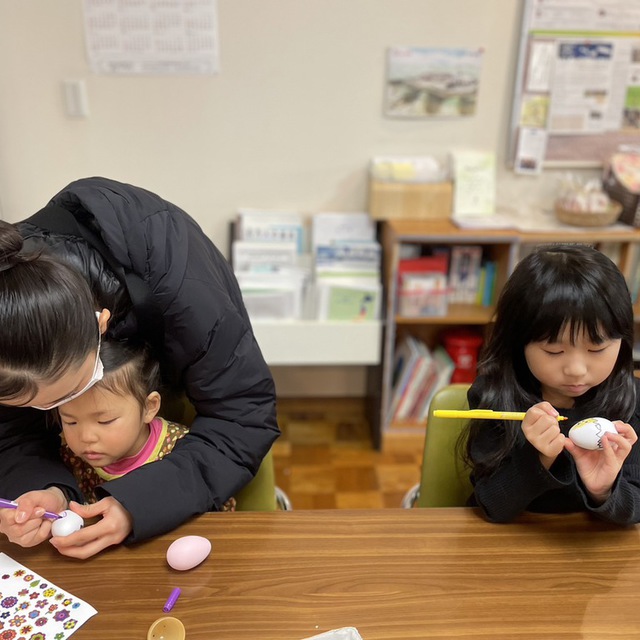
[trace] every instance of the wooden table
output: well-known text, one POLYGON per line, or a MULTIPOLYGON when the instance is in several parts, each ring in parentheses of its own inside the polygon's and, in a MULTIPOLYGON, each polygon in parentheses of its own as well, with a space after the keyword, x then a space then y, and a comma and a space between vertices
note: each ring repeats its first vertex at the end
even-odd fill
POLYGON ((0 550, 57 585, 92 604, 99 612, 74 634, 74 640, 105 638, 144 639, 150 623, 164 615, 161 608, 173 587, 180 586, 183 593, 171 613, 185 624, 188 640, 299 640, 334 628, 356 626, 364 640, 382 640, 439 638, 578 639, 637 638, 640 633, 640 529, 615 527, 581 515, 559 516, 526 516, 513 525, 488 524, 472 509, 388 509, 206 514, 166 536, 132 547, 115 548, 87 561, 66 560, 47 544, 34 549, 22 549, 2 540, 0 550), (166 565, 165 553, 171 541, 186 534, 206 535, 213 543, 213 550, 206 562, 189 572, 176 572, 166 565))

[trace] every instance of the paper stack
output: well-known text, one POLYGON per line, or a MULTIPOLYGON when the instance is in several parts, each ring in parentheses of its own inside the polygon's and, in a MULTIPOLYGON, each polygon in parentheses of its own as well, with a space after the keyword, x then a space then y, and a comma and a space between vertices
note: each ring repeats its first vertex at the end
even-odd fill
POLYGON ((308 258, 304 252, 305 244, 305 229, 303 216, 295 212, 276 212, 243 209, 238 214, 235 237, 232 247, 232 264, 241 289, 246 308, 252 320, 276 320, 299 319, 303 317, 305 296, 311 273, 308 258))
POLYGON ((312 221, 312 242, 314 263, 315 317, 320 320, 362 321, 379 319, 382 293, 381 280, 381 246, 375 239, 375 226, 368 213, 320 213, 314 215, 312 221))

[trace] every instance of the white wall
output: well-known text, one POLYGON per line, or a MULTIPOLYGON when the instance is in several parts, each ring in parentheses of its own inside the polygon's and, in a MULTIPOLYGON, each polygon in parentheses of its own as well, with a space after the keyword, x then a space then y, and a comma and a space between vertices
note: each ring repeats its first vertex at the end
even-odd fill
MULTIPOLYGON (((499 200, 527 204, 549 203, 556 186, 557 175, 548 172, 539 178, 514 176, 505 166, 522 2, 509 0, 218 0, 221 72, 218 76, 168 77, 119 77, 91 75, 85 56, 81 0, 0 0, 0 217, 14 221, 33 213, 69 182, 80 177, 99 174, 148 188, 188 210, 226 254, 228 223, 238 207, 291 208, 307 212, 326 210, 356 211, 366 209, 367 163, 372 156, 386 154, 445 154, 453 149, 467 147, 495 150, 499 161, 499 200), (386 48, 392 45, 485 47, 477 114, 472 118, 452 120, 393 120, 382 117, 386 48), (85 120, 65 116, 61 81, 69 78, 86 80, 91 115, 85 120)), ((362 387, 362 371, 341 370, 333 379, 347 395, 362 387)), ((319 383, 313 370, 309 387, 295 393, 334 391, 327 384, 319 383)), ((284 394, 291 378, 288 371, 280 388, 284 394)))

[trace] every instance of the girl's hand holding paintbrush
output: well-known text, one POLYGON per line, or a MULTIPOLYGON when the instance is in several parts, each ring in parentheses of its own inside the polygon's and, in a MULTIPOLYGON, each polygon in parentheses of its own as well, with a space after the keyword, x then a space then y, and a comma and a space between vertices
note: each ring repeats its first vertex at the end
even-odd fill
POLYGON ((546 469, 550 468, 556 458, 564 448, 566 438, 562 433, 559 426, 560 421, 567 420, 548 402, 542 402, 533 406, 526 412, 495 411, 483 409, 475 409, 463 411, 434 410, 435 417, 477 419, 506 420, 521 421, 521 428, 526 438, 539 453, 541 462, 546 469))
POLYGON ((526 412, 518 412, 496 411, 484 409, 476 409, 460 411, 438 410, 434 411, 434 416, 448 418, 506 420, 521 421, 521 428, 526 438, 539 453, 541 462, 548 470, 555 459, 563 449, 566 437, 562 434, 559 425, 559 421, 563 421, 567 418, 560 415, 556 409, 548 402, 542 402, 533 406, 526 412))
POLYGON ((6 535, 9 541, 25 547, 36 546, 50 537, 53 518, 46 517, 46 513, 55 514, 59 513, 67 508, 67 501, 61 490, 57 487, 49 487, 48 489, 28 492, 16 499, 17 508, 0 508, 0 531, 6 535))
POLYGON ((564 450, 566 437, 561 431, 559 425, 559 414, 550 403, 545 401, 532 406, 526 413, 521 426, 524 436, 539 453, 542 465, 548 470, 560 453, 564 450))

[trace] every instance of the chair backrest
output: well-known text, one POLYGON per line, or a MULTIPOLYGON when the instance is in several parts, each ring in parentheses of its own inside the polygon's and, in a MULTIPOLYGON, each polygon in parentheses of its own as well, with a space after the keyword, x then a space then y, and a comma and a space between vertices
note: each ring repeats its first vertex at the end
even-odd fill
POLYGON ((235 494, 236 504, 237 511, 274 511, 278 509, 277 502, 276 482, 274 465, 271 450, 263 459, 259 468, 253 479, 242 489, 235 494))
MULTIPOLYGON (((234 496, 236 500, 236 510, 241 511, 274 511, 278 508, 276 496, 276 483, 274 465, 271 450, 264 458, 258 471, 252 480, 234 496)), ((184 394, 174 395, 170 392, 163 395, 162 400, 161 415, 167 419, 190 426, 196 415, 195 409, 184 394)))
POLYGON ((469 384, 452 384, 439 390, 431 400, 425 439, 419 495, 416 503, 416 507, 447 507, 464 506, 472 491, 472 486, 469 479, 469 470, 456 454, 456 443, 460 434, 467 423, 467 419, 457 419, 434 417, 432 412, 436 409, 463 410, 468 409, 467 394, 469 384))

